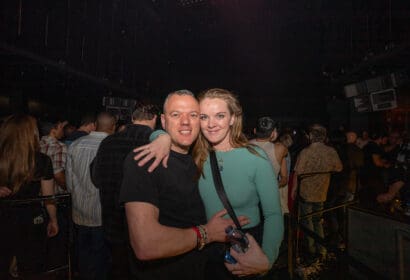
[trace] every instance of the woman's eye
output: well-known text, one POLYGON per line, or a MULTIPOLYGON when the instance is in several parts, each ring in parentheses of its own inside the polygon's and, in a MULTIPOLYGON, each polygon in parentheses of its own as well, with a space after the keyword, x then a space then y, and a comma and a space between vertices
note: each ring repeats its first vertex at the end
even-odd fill
POLYGON ((222 119, 226 116, 223 114, 217 114, 216 118, 217 116, 217 119, 222 119))
POLYGON ((200 117, 200 120, 206 120, 207 118, 207 116, 205 115, 200 115, 199 119, 200 117))

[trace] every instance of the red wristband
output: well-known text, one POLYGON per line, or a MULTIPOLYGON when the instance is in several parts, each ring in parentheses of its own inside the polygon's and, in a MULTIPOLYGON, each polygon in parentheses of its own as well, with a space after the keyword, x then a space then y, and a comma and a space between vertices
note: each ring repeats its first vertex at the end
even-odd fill
POLYGON ((202 237, 200 232, 197 226, 193 226, 192 228, 195 232, 197 236, 197 240, 200 240, 202 237))

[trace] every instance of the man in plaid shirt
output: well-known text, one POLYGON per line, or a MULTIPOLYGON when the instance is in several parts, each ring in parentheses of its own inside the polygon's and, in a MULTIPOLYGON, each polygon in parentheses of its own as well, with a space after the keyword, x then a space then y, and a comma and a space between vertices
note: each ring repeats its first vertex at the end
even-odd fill
MULTIPOLYGON (((43 136, 40 141, 40 148, 41 152, 47 155, 51 158, 52 162, 55 183, 54 188, 55 194, 67 193, 66 186, 65 173, 67 152, 67 148, 65 144, 59 141, 64 135, 64 127, 67 123, 67 121, 57 121, 55 122, 46 122, 40 123, 41 132, 43 136)), ((66 263, 68 236, 67 234, 68 230, 68 214, 69 209, 66 203, 57 203, 57 213, 60 232, 54 238, 48 239, 47 244, 48 248, 46 258, 46 262, 48 269, 58 267, 66 263)))
POLYGON ((67 148, 65 144, 59 141, 64 135, 64 127, 67 123, 67 121, 58 121, 54 123, 49 123, 49 122, 41 124, 41 130, 43 135, 40 142, 40 148, 41 152, 47 155, 51 158, 53 167, 55 183, 55 194, 66 193, 65 170, 66 160, 67 148))

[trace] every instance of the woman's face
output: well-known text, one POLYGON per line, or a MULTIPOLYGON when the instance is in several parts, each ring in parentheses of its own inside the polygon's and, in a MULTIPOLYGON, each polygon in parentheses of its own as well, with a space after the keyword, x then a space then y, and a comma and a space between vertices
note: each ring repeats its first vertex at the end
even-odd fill
POLYGON ((200 121, 201 131, 205 137, 211 144, 216 149, 228 149, 232 147, 229 141, 231 126, 234 122, 235 117, 231 114, 225 101, 221 99, 217 98, 204 98, 200 103, 200 121))

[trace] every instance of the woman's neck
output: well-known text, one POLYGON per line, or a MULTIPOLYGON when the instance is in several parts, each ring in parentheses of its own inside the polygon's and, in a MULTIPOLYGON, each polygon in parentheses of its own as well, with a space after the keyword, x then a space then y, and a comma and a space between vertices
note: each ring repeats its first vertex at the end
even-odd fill
POLYGON ((217 151, 224 152, 232 151, 231 150, 233 149, 232 145, 229 144, 231 143, 221 143, 212 147, 217 151))

